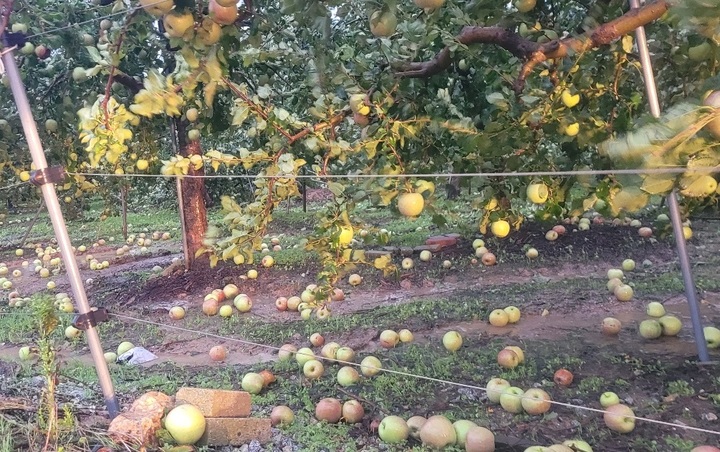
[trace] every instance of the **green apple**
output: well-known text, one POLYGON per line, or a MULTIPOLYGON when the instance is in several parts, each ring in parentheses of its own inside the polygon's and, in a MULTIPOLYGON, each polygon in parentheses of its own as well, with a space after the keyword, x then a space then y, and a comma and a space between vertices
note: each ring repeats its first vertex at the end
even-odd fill
POLYGON ((506 380, 498 377, 494 377, 487 382, 486 389, 486 393, 489 401, 496 404, 500 403, 500 399, 501 395, 505 389, 511 387, 511 384, 506 380))
POLYGON ((393 444, 405 441, 409 437, 410 430, 405 420, 398 416, 386 416, 380 423, 378 430, 378 434, 381 440, 387 443, 393 444))
POLYGON ((622 269, 625 271, 632 271, 635 269, 636 265, 634 260, 630 259, 625 259, 622 263, 622 269))
POLYGON ((639 327, 639 331, 641 336, 646 339, 656 339, 662 335, 662 327, 660 323, 656 320, 652 319, 648 319, 641 322, 639 327))
POLYGON ((720 347, 720 329, 710 326, 708 326, 703 329, 704 336, 708 347, 714 349, 720 347))
POLYGON ((502 408, 511 413, 516 414, 523 412, 522 397, 524 392, 521 388, 517 387, 510 386, 501 393, 499 401, 502 408))
POLYGON ((249 372, 242 377, 241 386, 243 390, 253 395, 260 394, 265 384, 264 378, 260 374, 252 372, 249 372))
POLYGON ((449 331, 444 334, 442 342, 445 348, 449 351, 454 352, 460 349, 462 345, 463 341, 462 336, 456 331, 449 331))
POLYGON ((608 391, 609 392, 605 392, 601 395, 599 400, 602 407, 607 408, 613 405, 620 404, 620 398, 616 393, 608 391))
POLYGON ((654 317, 659 318, 664 316, 666 312, 663 304, 659 302, 652 302, 647 305, 646 310, 647 315, 654 317))
POLYGON ((382 367, 382 363, 377 357, 373 356, 366 356, 361 362, 361 373, 366 377, 371 377, 375 375, 381 371, 382 367))
POLYGON ((351 366, 343 366, 338 370, 337 377, 337 381, 341 386, 346 387, 351 386, 355 384, 360 380, 360 376, 358 372, 355 367, 351 366))
POLYGON ((525 391, 524 396, 520 401, 525 412, 531 415, 538 415, 543 414, 550 410, 551 406, 551 397, 547 392, 539 388, 532 388, 525 391))
POLYGON ((607 277, 609 280, 615 278, 622 280, 624 276, 623 271, 620 269, 612 268, 607 271, 607 277))
POLYGON ((465 447, 466 443, 466 438, 469 430, 474 427, 478 427, 476 423, 468 420, 459 420, 455 422, 454 421, 453 426, 455 430, 457 441, 456 439, 456 444, 461 447, 465 447))
POLYGON ((315 359, 311 359, 304 363, 303 368, 303 372, 306 378, 313 380, 319 379, 323 375, 324 371, 323 363, 315 359))
POLYGON ((307 362, 315 358, 315 354, 309 347, 304 347, 297 350, 296 355, 296 361, 301 368, 307 362))

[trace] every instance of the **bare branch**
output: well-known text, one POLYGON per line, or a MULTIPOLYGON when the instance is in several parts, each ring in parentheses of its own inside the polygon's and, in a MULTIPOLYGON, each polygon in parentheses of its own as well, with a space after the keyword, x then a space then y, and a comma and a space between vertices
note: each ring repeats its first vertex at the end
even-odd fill
MULTIPOLYGON (((661 17, 669 8, 669 0, 657 0, 636 10, 630 11, 614 20, 602 25, 595 29, 579 36, 561 39, 541 44, 528 40, 512 30, 498 27, 465 26, 457 37, 458 42, 465 45, 482 44, 494 44, 507 50, 520 59, 525 61, 514 87, 517 93, 523 90, 526 79, 537 65, 549 59, 563 58, 573 53, 580 53, 609 44, 639 27, 647 24, 661 17)), ((445 46, 433 59, 423 62, 413 62, 396 65, 396 76, 411 78, 426 78, 442 72, 452 64, 451 48, 445 46)))

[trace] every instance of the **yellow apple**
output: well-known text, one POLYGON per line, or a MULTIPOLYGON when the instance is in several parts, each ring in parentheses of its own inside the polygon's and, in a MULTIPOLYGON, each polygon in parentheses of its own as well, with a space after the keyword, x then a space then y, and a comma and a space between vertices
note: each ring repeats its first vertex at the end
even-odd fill
POLYGON ((171 38, 180 38, 184 36, 187 31, 193 28, 194 24, 194 16, 190 13, 178 14, 169 13, 163 17, 163 21, 166 32, 171 38))
POLYGON ((566 107, 571 108, 578 104, 580 100, 580 95, 578 94, 572 95, 569 90, 564 90, 561 95, 561 99, 563 103, 566 107))
POLYGON ((237 18, 238 14, 238 10, 237 5, 226 6, 222 6, 217 0, 210 0, 209 5, 209 10, 210 16, 212 20, 221 25, 229 25, 234 23, 237 18))
POLYGON ((569 136, 572 137, 576 136, 579 133, 580 127, 578 122, 567 125, 565 128, 564 133, 569 136))
POLYGON ((142 8, 148 13, 156 17, 160 17, 166 14, 171 11, 174 6, 173 0, 140 0, 139 2, 142 8))

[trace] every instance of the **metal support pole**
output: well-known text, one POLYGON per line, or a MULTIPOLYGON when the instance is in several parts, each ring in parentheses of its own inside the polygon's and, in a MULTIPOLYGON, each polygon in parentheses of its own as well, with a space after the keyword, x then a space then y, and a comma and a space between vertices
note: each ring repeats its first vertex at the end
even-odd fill
MULTIPOLYGON (((54 184, 50 183, 43 183, 40 187, 50 217, 61 254, 66 266, 68 276, 72 291, 79 308, 79 314, 90 314, 91 310, 84 287, 63 216, 60 207, 54 184)), ((48 166, 26 93, 14 56, 14 52, 9 47, 6 36, 1 37, 5 48, 2 53, 2 62, 5 68, 34 164, 37 171, 45 171, 48 166)), ((119 406, 97 330, 91 323, 85 331, 87 340, 105 400, 106 405, 110 418, 114 418, 119 412, 119 406)))
MULTIPOLYGON (((667 196, 667 202, 675 239, 678 257, 684 284, 686 297, 688 302, 696 345, 700 362, 709 362, 710 359, 704 335, 698 301, 696 288, 692 274, 689 256, 685 240, 676 189, 667 196)), ((659 118, 661 113, 658 95, 644 27, 636 28, 636 38, 650 110, 654 117, 659 118)), ((630 0, 631 9, 640 9, 640 0, 630 0)))

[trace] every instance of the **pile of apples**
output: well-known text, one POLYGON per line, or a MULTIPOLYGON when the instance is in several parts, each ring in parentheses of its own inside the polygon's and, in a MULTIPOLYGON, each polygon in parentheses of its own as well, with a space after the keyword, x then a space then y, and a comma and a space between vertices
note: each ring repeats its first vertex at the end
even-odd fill
POLYGON ((414 336, 412 332, 407 329, 403 329, 398 332, 389 329, 385 330, 380 334, 379 339, 380 346, 384 348, 389 349, 396 347, 398 343, 409 343, 414 340, 414 336))
POLYGON ((459 420, 453 423, 444 416, 436 415, 426 418, 422 416, 413 416, 406 420, 399 416, 391 415, 382 419, 378 426, 378 435, 383 442, 390 444, 395 444, 403 442, 410 438, 420 441, 424 445, 430 448, 437 449, 453 446, 459 446, 470 452, 489 452, 495 450, 495 440, 494 435, 489 429, 479 426, 474 422, 467 420, 459 420))
POLYGON ((625 259, 622 263, 622 269, 612 268, 607 271, 608 282, 606 287, 615 297, 618 301, 622 301, 624 302, 629 301, 633 298, 634 292, 631 286, 623 282, 625 276, 625 272, 629 272, 634 270, 636 266, 635 262, 631 259, 625 259))
MULTIPOLYGON (((475 239, 472 245, 475 251, 475 256, 481 260, 484 265, 489 266, 495 265, 497 260, 495 254, 491 253, 485 246, 484 240, 480 239, 475 239)), ((478 260, 473 258, 470 263, 476 264, 478 260)))
POLYGON ((491 312, 488 319, 489 323, 494 326, 499 327, 503 327, 509 324, 514 324, 519 322, 521 315, 521 311, 517 307, 513 306, 509 306, 503 309, 496 309, 491 312))
MULTIPOLYGON (((321 294, 318 286, 314 284, 310 284, 303 290, 299 296, 283 297, 278 297, 275 302, 276 308, 280 311, 288 311, 299 312, 302 319, 307 321, 315 313, 316 318, 320 320, 327 319, 331 313, 329 308, 326 303, 319 306, 317 297, 321 294)), ((327 302, 339 302, 345 300, 345 295, 343 290, 339 288, 333 288, 331 293, 328 298, 327 302)))
MULTIPOLYGON (((251 298, 246 294, 241 294, 239 288, 234 284, 227 284, 221 289, 215 289, 210 293, 205 296, 202 305, 202 310, 205 315, 210 316, 219 315, 224 318, 230 318, 233 314, 233 306, 241 313, 247 313, 252 309, 253 303, 251 298), (232 300, 232 305, 226 304, 221 304, 227 300, 232 300)), ((170 310, 170 316, 175 320, 182 319, 185 315, 185 309, 177 305, 170 310)))
POLYGON ((539 388, 531 388, 525 391, 518 387, 513 386, 507 380, 497 377, 492 377, 486 385, 486 392, 489 402, 493 404, 498 404, 506 411, 510 413, 517 414, 524 412, 531 415, 541 415, 549 411, 552 405, 551 403, 552 399, 547 392, 539 388))
POLYGON ((639 324, 639 334, 646 339, 656 339, 662 336, 677 336, 682 328, 682 323, 680 319, 672 315, 667 315, 663 304, 658 302, 652 302, 647 305, 646 310, 647 315, 653 318, 644 320, 639 324))
POLYGON ((506 369, 514 369, 519 365, 525 363, 525 355, 523 350, 518 346, 507 346, 498 352, 497 359, 498 365, 506 369))

